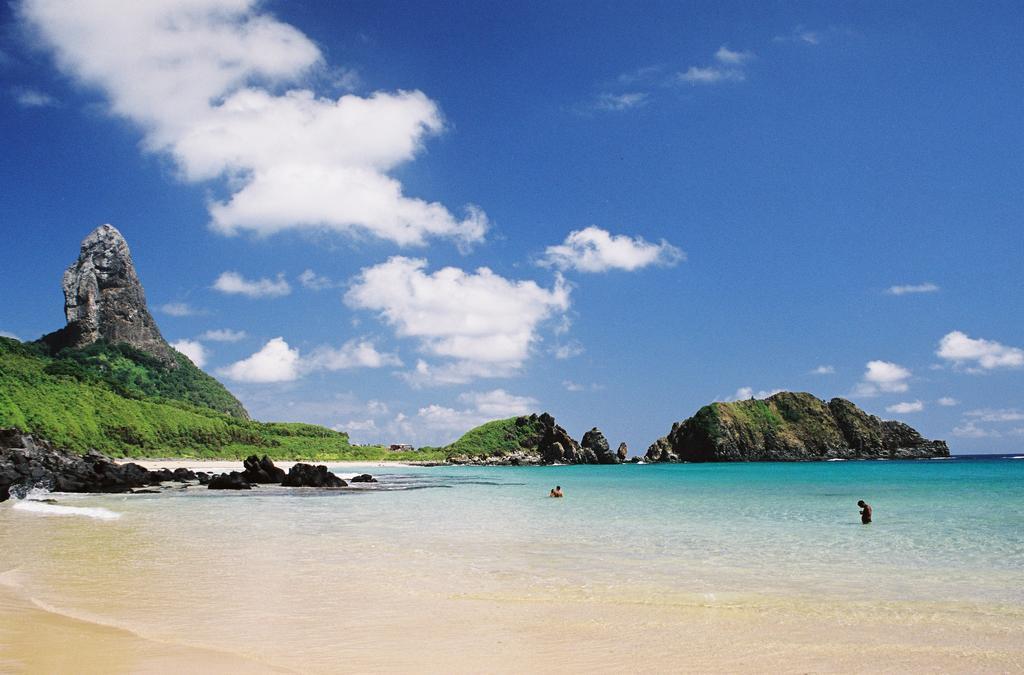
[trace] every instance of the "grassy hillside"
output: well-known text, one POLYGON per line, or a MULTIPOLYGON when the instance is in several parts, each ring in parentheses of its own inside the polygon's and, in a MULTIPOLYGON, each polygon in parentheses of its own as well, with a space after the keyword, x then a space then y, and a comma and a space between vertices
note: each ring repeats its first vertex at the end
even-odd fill
POLYGON ((442 448, 423 449, 442 453, 447 457, 460 456, 481 458, 506 455, 521 450, 526 446, 535 445, 537 436, 542 431, 541 424, 528 418, 513 418, 490 421, 469 431, 452 443, 442 448), (520 419, 526 422, 516 423, 520 419))
POLYGON ((126 344, 113 345, 100 341, 81 349, 63 349, 47 367, 49 374, 65 375, 81 381, 103 381, 122 396, 133 398, 155 398, 176 400, 211 409, 246 420, 248 415, 241 403, 219 382, 198 368, 184 355, 173 351, 178 364, 178 368, 168 368, 157 359, 126 344))
MULTIPOLYGON (((153 381, 150 373, 137 371, 138 361, 125 355, 112 355, 106 348, 92 354, 83 354, 84 366, 78 358, 54 358, 46 355, 41 346, 0 337, 0 425, 40 435, 62 446, 81 451, 96 449, 113 456, 150 457, 242 458, 250 454, 267 454, 275 459, 404 460, 436 459, 442 455, 419 453, 391 453, 378 446, 351 446, 347 434, 313 425, 292 423, 260 423, 174 398, 147 395, 145 391, 168 391, 168 387, 185 387, 185 380, 153 381), (88 363, 91 358, 110 365, 108 377, 88 363), (121 362, 122 356, 136 366, 121 362)), ((190 392, 201 400, 208 392, 190 392)), ((193 381, 203 382, 191 374, 193 381)))

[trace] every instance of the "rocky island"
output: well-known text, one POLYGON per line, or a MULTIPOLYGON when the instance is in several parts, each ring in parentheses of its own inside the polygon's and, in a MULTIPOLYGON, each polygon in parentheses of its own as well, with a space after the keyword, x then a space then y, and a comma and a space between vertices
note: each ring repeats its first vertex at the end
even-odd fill
POLYGON ((863 411, 850 401, 838 397, 826 402, 808 393, 781 392, 764 399, 713 403, 703 407, 692 417, 674 424, 669 434, 659 439, 647 449, 645 459, 649 462, 799 461, 838 459, 911 459, 950 456, 945 441, 925 439, 910 426, 898 421, 884 421, 863 411))
POLYGON ((457 464, 518 465, 583 464, 616 464, 624 459, 624 443, 618 453, 613 453, 603 434, 595 427, 585 434, 581 443, 572 438, 548 412, 488 422, 469 431, 452 444, 440 449, 446 454, 447 462, 457 464))

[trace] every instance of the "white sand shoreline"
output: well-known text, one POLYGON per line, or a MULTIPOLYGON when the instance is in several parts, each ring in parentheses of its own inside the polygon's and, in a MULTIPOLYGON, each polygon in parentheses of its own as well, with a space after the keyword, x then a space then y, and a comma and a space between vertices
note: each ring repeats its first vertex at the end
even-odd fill
MULTIPOLYGON (((216 472, 243 471, 242 460, 182 458, 158 458, 148 459, 120 458, 115 460, 119 464, 135 463, 149 470, 187 468, 195 471, 216 472)), ((303 460, 285 461, 274 461, 275 466, 287 471, 297 463, 303 463, 348 469, 365 468, 410 467, 415 465, 399 462, 362 461, 318 460, 303 460)))

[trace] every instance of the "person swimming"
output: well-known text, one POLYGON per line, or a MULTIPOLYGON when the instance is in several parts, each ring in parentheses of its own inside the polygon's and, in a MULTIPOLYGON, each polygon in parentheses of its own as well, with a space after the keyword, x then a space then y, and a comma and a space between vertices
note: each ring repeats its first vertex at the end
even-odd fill
POLYGON ((558 485, 550 491, 549 496, 555 498, 560 498, 564 497, 564 495, 560 485, 558 485))
POLYGON ((860 512, 862 524, 870 524, 872 521, 872 508, 865 501, 861 500, 856 503, 862 509, 860 512))

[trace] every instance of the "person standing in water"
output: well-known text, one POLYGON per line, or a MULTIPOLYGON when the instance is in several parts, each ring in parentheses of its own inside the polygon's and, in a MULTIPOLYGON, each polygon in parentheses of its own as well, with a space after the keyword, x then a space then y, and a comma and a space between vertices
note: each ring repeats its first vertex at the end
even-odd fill
POLYGON ((555 498, 560 498, 564 496, 560 485, 554 488, 550 491, 549 496, 555 498))
POLYGON ((865 501, 861 500, 856 503, 862 509, 860 512, 862 524, 870 524, 872 521, 872 508, 865 501))

